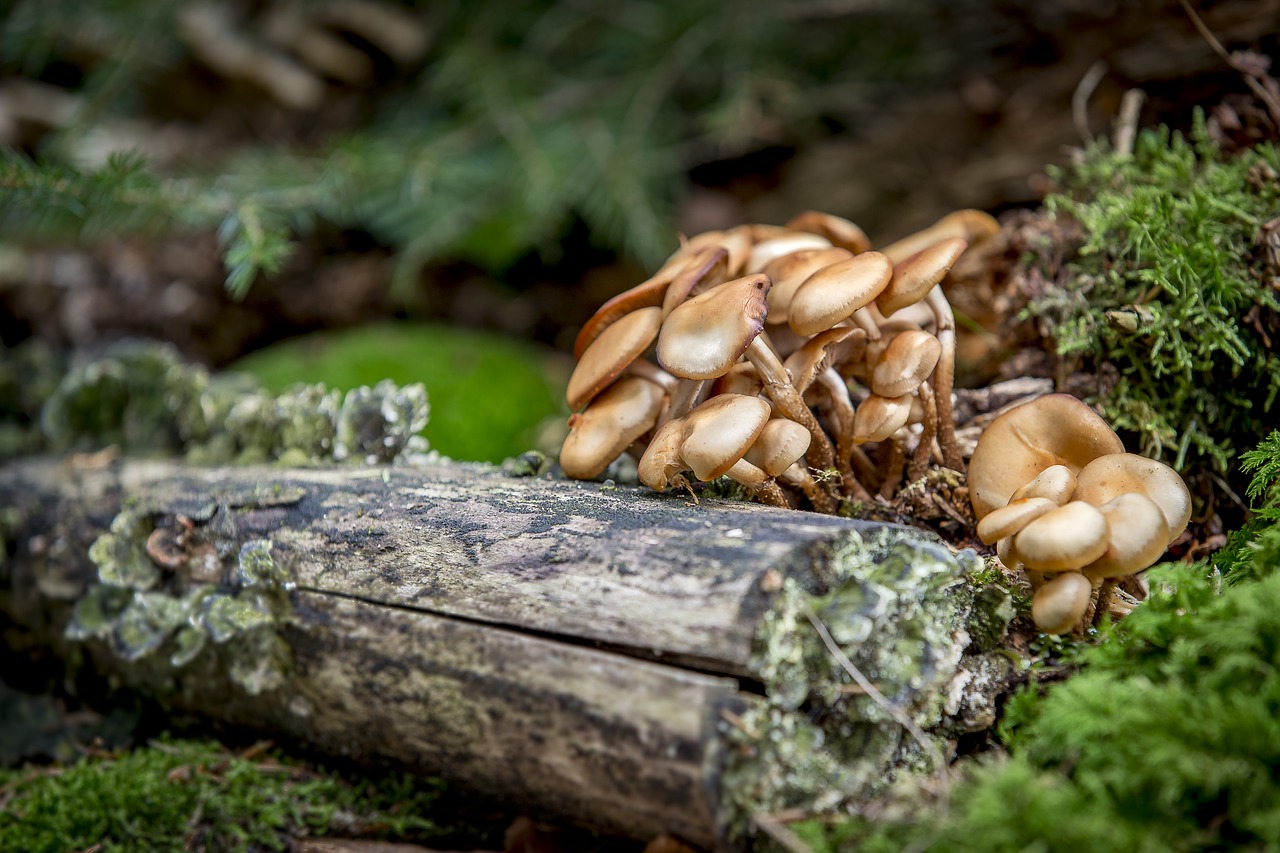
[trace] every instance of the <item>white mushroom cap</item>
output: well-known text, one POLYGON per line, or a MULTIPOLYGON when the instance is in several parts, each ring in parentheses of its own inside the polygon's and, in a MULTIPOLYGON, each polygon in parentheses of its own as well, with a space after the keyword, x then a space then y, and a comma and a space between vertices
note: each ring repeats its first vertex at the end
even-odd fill
POLYGON ((1015 537, 1014 544, 1019 557, 1026 567, 1039 571, 1071 571, 1081 569, 1104 555, 1109 543, 1109 530, 1106 518, 1098 509, 1082 501, 1071 501, 1044 514, 1028 523, 1015 537))
POLYGON ((1164 552, 1169 542, 1167 521, 1159 505, 1143 494, 1133 492, 1119 495, 1101 505, 1099 509, 1107 519, 1110 531, 1109 546, 1104 554, 1084 569, 1084 573, 1091 578, 1116 578, 1139 572, 1153 564, 1164 552))
POLYGON ((771 418, 745 456, 746 460, 761 469, 770 477, 777 477, 802 458, 809 448, 811 437, 807 428, 786 418, 771 418))
POLYGON ((589 479, 598 475, 632 443, 655 425, 663 403, 664 393, 661 387, 643 378, 628 375, 620 379, 596 397, 584 411, 570 417, 571 430, 560 451, 560 464, 566 475, 578 479, 589 479))
POLYGON ((681 446, 681 457, 699 480, 710 481, 726 473, 747 451, 760 435, 769 419, 770 405, 761 398, 724 394, 706 401, 685 416, 685 438, 681 446))
POLYGON ((788 323, 793 330, 802 335, 812 335, 830 328, 875 300, 889 282, 893 273, 893 268, 887 257, 880 253, 868 251, 830 265, 815 272, 797 289, 790 302, 788 323))
POLYGON ((942 345, 934 335, 920 330, 902 332, 894 336, 889 345, 880 355, 872 372, 871 387, 875 394, 886 397, 895 397, 914 392, 933 371, 941 355, 942 345))
POLYGON ((1185 483, 1175 470, 1163 463, 1134 454, 1118 453, 1093 460, 1078 473, 1074 498, 1098 506, 1124 493, 1136 492, 1145 495, 1158 505, 1165 517, 1168 531, 1166 545, 1183 532, 1188 524, 1191 512, 1190 492, 1185 483))
POLYGON ((974 513, 979 520, 993 510, 1006 505, 1014 492, 1034 479, 1040 472, 1053 465, 1062 465, 1076 472, 1100 456, 1123 453, 1123 444, 1103 419, 1077 398, 1066 394, 1050 394, 1011 409, 992 420, 980 437, 969 463, 968 482, 974 513))
POLYGON ((662 313, 659 307, 645 307, 631 312, 605 328, 584 351, 568 383, 566 398, 571 409, 580 409, 617 378, 628 365, 649 347, 657 335, 662 322, 662 313))
POLYGON ((909 422, 912 411, 912 395, 907 394, 894 398, 886 398, 872 394, 856 408, 854 423, 854 441, 858 443, 883 441, 909 422))
POLYGON ((1032 605, 1032 618, 1037 627, 1045 633, 1060 634, 1070 631, 1082 618, 1092 597, 1092 583, 1086 578, 1077 572, 1064 572, 1041 586, 1034 595, 1032 605))
POLYGON ((1076 486, 1076 476, 1066 465, 1052 465, 1042 471, 1028 483, 1015 491, 1010 498, 1010 504, 1026 498, 1037 497, 1051 499, 1056 505, 1062 505, 1070 500, 1076 486))
POLYGON ((725 283, 687 301, 675 308, 662 324, 657 347, 658 360, 669 373, 686 379, 711 379, 724 374, 744 353, 762 329, 767 311, 767 296, 770 286, 770 278, 761 274, 754 274, 725 283))
POLYGON ((754 245, 748 258, 747 272, 761 272, 770 263, 776 259, 791 253, 804 250, 832 248, 831 242, 824 237, 814 234, 799 232, 791 232, 784 236, 764 240, 754 245))
POLYGON ((989 545, 1018 533, 1032 521, 1057 508, 1059 504, 1047 498, 1032 497, 1015 501, 986 515, 977 525, 977 532, 981 541, 989 545))

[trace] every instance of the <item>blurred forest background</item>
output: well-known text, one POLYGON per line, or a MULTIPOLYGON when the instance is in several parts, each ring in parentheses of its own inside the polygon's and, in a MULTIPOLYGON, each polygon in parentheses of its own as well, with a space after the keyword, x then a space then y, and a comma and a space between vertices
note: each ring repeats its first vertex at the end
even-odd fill
MULTIPOLYGON (((782 222, 806 208, 850 217, 879 242, 894 239, 960 206, 999 212, 1034 205, 1046 186, 1043 169, 1111 127, 1125 89, 1147 93, 1139 125, 1189 126, 1194 105, 1210 107, 1246 87, 1175 2, 1156 0, 1054 0, 1050 2, 802 0, 732 7, 712 2, 406 2, 383 0, 101 0, 17 0, 0 17, 0 342, 86 351, 125 337, 159 338, 212 368, 247 366, 274 388, 302 379, 345 387, 386 377, 425 383, 433 401, 428 436, 442 453, 494 461, 540 441, 539 426, 563 412, 559 393, 571 340, 596 305, 639 280, 677 246, 677 235, 749 221, 782 222), (330 336, 259 351, 323 329, 330 336)), ((1224 0, 1197 5, 1206 23, 1224 42, 1274 52, 1280 0, 1224 0)), ((986 365, 970 381, 990 378, 998 366, 986 365)))

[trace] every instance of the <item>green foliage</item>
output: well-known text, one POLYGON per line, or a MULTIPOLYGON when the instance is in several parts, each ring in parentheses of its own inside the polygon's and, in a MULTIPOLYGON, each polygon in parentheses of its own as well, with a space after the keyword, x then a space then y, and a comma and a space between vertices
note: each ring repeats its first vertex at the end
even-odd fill
POLYGON ((947 851, 1072 851, 1091 848, 1118 851, 1187 851, 1280 848, 1280 571, 1280 511, 1274 476, 1280 468, 1280 432, 1274 432, 1244 460, 1253 477, 1248 494, 1265 498, 1256 519, 1208 562, 1163 564, 1149 572, 1151 596, 1121 623, 1108 629, 1099 643, 1074 655, 1081 673, 1044 691, 1026 689, 1008 701, 999 732, 1010 753, 1007 759, 972 766, 957 784, 949 816, 916 811, 909 819, 870 821, 858 818, 831 824, 809 821, 798 829, 816 850, 898 850, 909 846, 947 851))
MULTIPOLYGON (((596 241, 653 265, 675 247, 674 210, 691 164, 824 133, 824 119, 854 120, 866 85, 930 72, 930 55, 920 26, 889 28, 877 13, 835 16, 817 27, 771 3, 734 15, 712 0, 627 3, 432 3, 411 11, 434 38, 422 62, 401 66, 356 101, 338 89, 312 114, 285 116, 284 146, 248 137, 226 147, 217 162, 179 162, 165 176, 134 170, 126 183, 117 167, 86 165, 80 154, 105 122, 176 110, 194 125, 209 119, 213 105, 194 100, 176 84, 189 74, 193 50, 181 39, 184 2, 123 0, 84 5, 66 0, 20 0, 0 15, 0 69, 40 78, 72 65, 85 75, 70 91, 83 100, 73 119, 41 140, 36 162, 24 161, 0 181, 0 200, 9 239, 111 233, 176 225, 223 228, 229 288, 240 294, 259 272, 279 268, 295 235, 321 219, 371 234, 400 251, 396 279, 405 283, 428 259, 464 258, 498 271, 529 250, 549 252, 574 216, 583 218, 596 241), (49 231, 46 206, 61 213, 61 231, 49 231)), ((253 28, 272 5, 225 1, 233 26, 254 43, 253 28)))
POLYGON ((428 817, 442 793, 442 785, 399 774, 388 774, 376 782, 352 785, 322 771, 281 761, 274 757, 243 758, 206 742, 166 739, 118 756, 93 756, 66 767, 0 771, 5 798, 0 809, 0 849, 40 853, 63 853, 68 850, 159 851, 194 849, 238 851, 291 849, 294 839, 335 834, 410 840, 437 838, 447 831, 428 817))
POLYGON ((549 417, 560 414, 566 366, 527 345, 493 336, 440 326, 398 324, 336 333, 323 333, 279 344, 253 354, 235 364, 235 369, 251 373, 274 391, 299 381, 324 383, 335 388, 352 388, 386 376, 398 382, 416 381, 425 384, 431 394, 431 417, 423 432, 433 447, 451 458, 495 462, 520 453, 535 443, 537 428, 549 417))
POLYGON ((1237 447, 1254 445, 1275 420, 1271 414, 1280 386, 1280 356, 1270 350, 1264 327, 1274 321, 1280 302, 1255 258, 1258 230, 1280 210, 1280 152, 1270 143, 1225 159, 1203 133, 1203 117, 1198 115, 1192 140, 1164 130, 1142 132, 1130 157, 1112 152, 1101 143, 1088 150, 1081 164, 1056 172, 1061 191, 1047 200, 1048 209, 1077 219, 1084 229, 1084 243, 1068 268, 1068 287, 1033 301, 1030 312, 1050 319, 1059 353, 1083 358, 1096 371, 1108 363, 1119 372, 1113 387, 1100 388, 1100 403, 1111 425, 1140 435, 1144 455, 1165 459, 1181 470, 1207 464, 1220 473, 1227 471, 1237 447))

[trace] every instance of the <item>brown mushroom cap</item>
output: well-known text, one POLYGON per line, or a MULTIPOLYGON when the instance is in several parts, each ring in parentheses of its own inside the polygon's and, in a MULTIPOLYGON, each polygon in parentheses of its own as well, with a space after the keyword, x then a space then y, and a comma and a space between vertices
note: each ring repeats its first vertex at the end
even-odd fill
POLYGON ((887 398, 872 394, 856 408, 854 423, 854 442, 861 443, 872 441, 883 441, 909 422, 912 411, 912 395, 908 394, 893 398, 887 398))
POLYGON ((929 227, 889 245, 882 250, 896 263, 942 240, 953 238, 961 238, 974 246, 981 243, 999 232, 999 223, 991 216, 983 211, 972 209, 963 209, 949 213, 929 227))
POLYGON ((854 256, 844 248, 831 247, 823 249, 810 249, 793 252, 777 258, 766 265, 763 272, 770 277, 773 284, 768 297, 769 313, 769 322, 777 324, 787 323, 789 317, 790 305, 796 291, 808 278, 819 270, 835 263, 848 260, 854 256))
POLYGON ((818 234, 826 238, 835 246, 846 249, 856 254, 864 252, 871 248, 871 242, 863 230, 850 220, 830 214, 816 211, 806 211, 794 216, 785 227, 795 230, 818 234))
POLYGON ((745 459, 762 470, 770 477, 777 477, 802 458, 810 446, 811 437, 807 427, 785 418, 771 418, 753 444, 745 454, 745 459))
POLYGON ((846 350, 845 341, 860 331, 851 327, 837 327, 816 335, 785 359, 784 365, 791 377, 793 386, 802 393, 810 387, 820 374, 834 363, 839 360, 846 350))
POLYGON ((1026 498, 1037 497, 1051 499, 1056 505, 1062 505, 1070 500, 1076 485, 1076 476, 1066 465, 1052 465, 1042 471, 1028 483, 1015 491, 1010 498, 1010 504, 1026 498))
POLYGON ((752 247, 756 241, 749 225, 741 225, 727 230, 704 232, 688 239, 681 251, 697 250, 709 246, 719 246, 725 248, 728 254, 727 274, 732 277, 741 275, 752 247))
POLYGON ((712 398, 691 411, 684 419, 686 423, 685 438, 681 446, 681 457, 699 480, 710 481, 722 475, 743 457, 762 432, 769 419, 770 405, 761 398, 725 394, 712 398))
POLYGON ((886 318, 898 310, 922 300, 936 284, 942 281, 968 245, 964 239, 950 238, 936 243, 894 265, 891 280, 876 300, 877 307, 886 318))
POLYGON ((1038 589, 1033 597, 1032 608, 1032 617, 1037 628, 1046 633, 1061 634, 1071 630, 1082 618, 1092 597, 1092 583, 1086 578, 1077 572, 1064 572, 1046 583, 1038 589))
POLYGON ((566 392, 566 399, 571 409, 580 409, 617 378, 630 363, 649 347, 662 324, 662 313, 660 307, 646 307, 631 312, 607 327, 586 349, 570 378, 566 392))
POLYGON ((894 336, 888 347, 881 353, 872 372, 871 387, 875 394, 886 397, 895 397, 913 392, 933 371, 941 355, 942 345, 934 335, 920 330, 902 332, 894 336))
POLYGON ((756 274, 743 277, 716 287, 679 305, 667 317, 658 336, 657 357, 662 366, 673 375, 689 379, 711 379, 724 374, 743 354, 762 329, 767 311, 767 295, 771 283, 766 275, 756 274))
POLYGON ((578 479, 589 479, 598 475, 632 443, 655 425, 663 404, 664 393, 661 387, 641 377, 627 376, 620 379, 592 400, 587 409, 570 417, 571 430, 560 451, 560 464, 566 475, 578 479))
POLYGON ((686 424, 683 418, 676 418, 666 422, 660 426, 646 448, 639 461, 637 472, 640 482, 656 491, 665 491, 673 478, 686 468, 679 452, 684 439, 686 424))
POLYGON ((1018 533, 1032 521, 1059 507, 1057 503, 1047 498, 1033 497, 1010 502, 1007 506, 992 511, 977 524, 977 532, 981 541, 989 545, 1018 533))
POLYGON ((1016 536, 1014 544, 1019 557, 1026 567, 1039 571, 1067 571, 1078 570, 1098 559, 1106 552, 1109 542, 1109 531, 1106 517, 1095 506, 1076 500, 1055 508, 1028 523, 1016 536))
POLYGON ((737 394, 747 396, 756 396, 762 392, 764 385, 754 365, 748 361, 742 361, 735 364, 724 374, 716 379, 711 387, 710 396, 715 396, 723 394, 737 394))
POLYGON ((664 317, 686 300, 728 280, 728 252, 724 247, 712 245, 693 251, 679 271, 675 275, 666 289, 661 302, 664 317))
POLYGON ((1160 462, 1136 454, 1119 453, 1090 461, 1078 474, 1074 498, 1098 506, 1124 493, 1136 492, 1145 495, 1158 505, 1166 519, 1168 534, 1166 545, 1183 532, 1189 521, 1191 510, 1190 491, 1174 469, 1160 462))
POLYGON ((1164 552, 1169 542, 1167 521, 1159 505, 1145 495, 1134 492, 1119 495, 1101 505, 1099 509, 1107 519, 1110 531, 1109 545, 1105 554, 1083 569, 1089 578, 1117 578, 1138 572, 1152 565, 1164 552))
POLYGON ((974 513, 979 520, 993 510, 1006 505, 1013 493, 1051 465, 1064 465, 1075 473, 1100 456, 1123 453, 1122 442, 1101 417, 1077 398, 1066 394, 1050 394, 1011 409, 993 420, 979 438, 969 464, 968 482, 974 513))
POLYGON ((788 325, 800 335, 812 335, 830 328, 875 300, 891 279, 893 268, 887 257, 880 253, 868 251, 820 269, 803 282, 793 295, 789 307, 788 325))

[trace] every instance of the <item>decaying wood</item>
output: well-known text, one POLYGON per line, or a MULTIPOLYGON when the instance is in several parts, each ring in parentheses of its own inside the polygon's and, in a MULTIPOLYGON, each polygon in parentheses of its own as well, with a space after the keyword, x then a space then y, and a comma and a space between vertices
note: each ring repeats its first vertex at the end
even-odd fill
POLYGON ((724 829, 720 767, 729 721, 765 699, 752 659, 762 620, 787 577, 814 594, 830 589, 832 550, 877 526, 855 521, 619 488, 587 483, 511 478, 478 465, 379 470, 193 469, 170 463, 126 462, 86 470, 55 461, 27 461, 0 469, 2 529, 14 555, 0 570, 0 614, 61 653, 82 646, 97 667, 180 708, 281 732, 343 757, 394 762, 420 772, 440 774, 526 809, 643 837, 670 831, 703 846, 713 844, 724 829), (182 600, 196 591, 268 603, 270 628, 215 640, 188 661, 171 657, 175 636, 146 646, 120 615, 107 628, 91 629, 85 603, 106 571, 88 556, 114 522, 118 548, 94 550, 141 561, 159 580, 137 584, 131 605, 182 600), (266 544, 276 582, 246 581, 245 548, 266 544))

